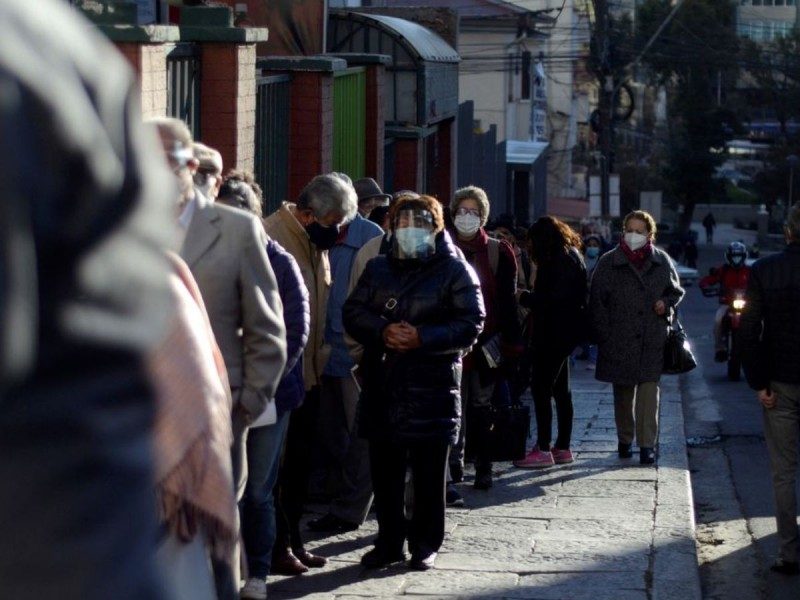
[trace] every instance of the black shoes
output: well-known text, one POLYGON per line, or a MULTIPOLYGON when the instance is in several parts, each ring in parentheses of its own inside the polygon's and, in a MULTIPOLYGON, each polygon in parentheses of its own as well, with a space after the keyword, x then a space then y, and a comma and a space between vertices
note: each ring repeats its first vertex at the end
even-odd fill
POLYGON ((403 562, 407 559, 406 555, 401 549, 399 552, 389 553, 378 547, 375 547, 362 556, 361 561, 361 565, 368 569, 379 569, 390 565, 394 563, 403 562))
POLYGON ((309 530, 316 532, 339 533, 353 531, 358 529, 359 525, 339 518, 329 513, 317 519, 309 521, 307 525, 309 530))
POLYGON ((770 568, 771 571, 777 573, 784 575, 788 575, 795 576, 800 574, 800 565, 796 562, 785 561, 779 558, 770 568))
POLYGON ((481 490, 487 490, 491 488, 493 484, 492 471, 491 463, 483 463, 476 467, 476 473, 473 485, 474 489, 481 490))
POLYGON ((632 457, 631 444, 629 443, 623 443, 619 442, 618 445, 618 454, 619 458, 627 459, 632 457))
POLYGON ((640 450, 640 464, 645 465, 650 465, 655 463, 655 452, 653 448, 642 447, 640 450))

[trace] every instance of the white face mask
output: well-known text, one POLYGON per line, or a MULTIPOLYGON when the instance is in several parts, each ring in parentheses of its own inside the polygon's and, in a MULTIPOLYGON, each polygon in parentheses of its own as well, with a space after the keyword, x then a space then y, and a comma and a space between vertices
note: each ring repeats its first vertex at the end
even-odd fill
POLYGON ((625 233, 624 238, 625 242, 630 249, 634 251, 638 250, 646 245, 648 237, 642 234, 634 232, 625 233))
POLYGON ((457 215, 454 219, 454 224, 459 234, 466 236, 474 235, 480 229, 481 221, 479 217, 469 214, 457 215))

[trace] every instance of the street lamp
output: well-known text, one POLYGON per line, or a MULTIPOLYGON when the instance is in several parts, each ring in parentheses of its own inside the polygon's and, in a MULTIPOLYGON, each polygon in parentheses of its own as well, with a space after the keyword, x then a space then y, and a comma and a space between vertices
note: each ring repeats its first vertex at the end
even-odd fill
POLYGON ((788 197, 788 201, 787 205, 792 207, 793 203, 793 184, 794 170, 797 165, 800 164, 800 159, 797 155, 791 154, 785 158, 790 170, 789 184, 788 197))

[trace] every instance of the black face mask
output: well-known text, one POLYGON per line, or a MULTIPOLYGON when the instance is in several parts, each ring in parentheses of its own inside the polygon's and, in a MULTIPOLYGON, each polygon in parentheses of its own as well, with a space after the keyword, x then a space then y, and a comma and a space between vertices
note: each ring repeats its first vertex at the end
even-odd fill
POLYGON ((339 235, 339 228, 335 225, 324 227, 315 221, 305 227, 305 229, 312 243, 320 250, 327 250, 331 248, 335 245, 339 235))

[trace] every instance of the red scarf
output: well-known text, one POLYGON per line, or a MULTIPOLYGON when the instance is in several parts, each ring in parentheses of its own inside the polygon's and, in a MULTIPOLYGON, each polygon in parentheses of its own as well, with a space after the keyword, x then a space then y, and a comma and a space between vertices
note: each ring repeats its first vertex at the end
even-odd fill
POLYGON ((642 270, 647 260, 653 253, 653 246, 650 240, 641 248, 637 250, 632 250, 623 239, 620 242, 620 247, 623 252, 637 270, 642 270))

